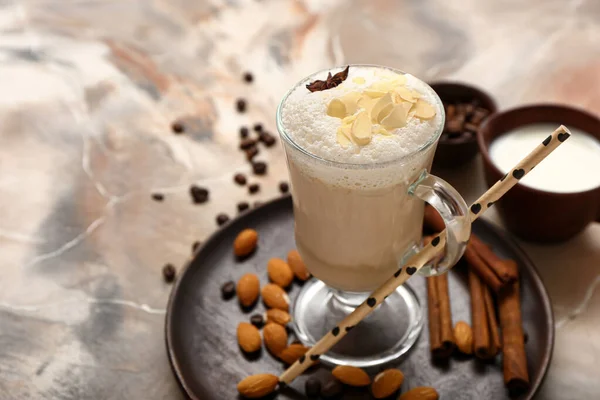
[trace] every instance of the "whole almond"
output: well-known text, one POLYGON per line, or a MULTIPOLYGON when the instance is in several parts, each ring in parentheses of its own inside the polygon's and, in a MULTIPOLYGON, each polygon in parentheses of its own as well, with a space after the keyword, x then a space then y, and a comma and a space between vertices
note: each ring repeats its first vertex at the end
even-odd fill
POLYGON ((245 256, 251 253, 255 250, 257 244, 258 238, 258 234, 255 230, 251 229, 245 229, 239 233, 234 241, 233 248, 234 246, 234 254, 239 257, 245 256))
POLYGON ((253 325, 245 322, 238 323, 237 332, 237 338, 239 346, 247 353, 252 353, 259 350, 261 347, 261 339, 259 330, 253 325))
POLYGON ((454 335, 457 347, 458 347, 459 351, 465 354, 473 354, 473 333, 471 327, 467 323, 463 321, 459 321, 454 328, 454 335))
POLYGON ((336 366, 332 371, 333 376, 343 383, 347 385, 359 387, 368 385, 371 383, 371 379, 365 371, 360 368, 351 366, 336 366))
POLYGON ((261 293, 264 303, 270 308, 276 308, 287 312, 289 308, 289 298, 287 294, 280 286, 273 284, 269 283, 262 288, 261 293))
POLYGON ((391 395, 399 389, 403 383, 404 377, 403 373, 397 369, 388 369, 381 372, 374 377, 371 389, 373 396, 377 399, 385 398, 391 395))
POLYGON ((248 377, 239 382, 237 386, 238 392, 244 397, 253 399, 263 397, 273 392, 278 384, 278 377, 271 374, 256 374, 248 377))
POLYGON ((290 250, 287 256, 287 261, 297 279, 302 281, 306 281, 310 276, 310 274, 307 269, 300 255, 297 250, 290 250))
POLYGON ((434 388, 430 387, 416 387, 402 394, 397 400, 438 400, 439 396, 437 392, 434 388))
POLYGON ((279 358, 287 364, 290 365, 297 361, 300 357, 306 353, 310 348, 305 346, 301 344, 292 344, 279 353, 279 358))
POLYGON ((265 345, 270 352, 275 356, 279 356, 280 354, 287 346, 288 337, 286 329, 281 325, 273 323, 268 323, 263 329, 263 337, 265 345))
POLYGON ((260 290, 260 283, 258 278, 255 274, 247 273, 240 278, 237 284, 236 290, 238 298, 243 307, 248 307, 254 303, 258 298, 260 290))
POLYGON ((284 288, 288 287, 291 283, 294 277, 292 270, 288 264, 284 260, 277 258, 273 258, 268 261, 267 268, 268 275, 270 280, 276 284, 284 288))
POLYGON ((270 309, 266 312, 266 319, 267 323, 270 322, 276 323, 284 326, 288 324, 291 320, 291 316, 285 311, 279 309, 274 308, 270 309))

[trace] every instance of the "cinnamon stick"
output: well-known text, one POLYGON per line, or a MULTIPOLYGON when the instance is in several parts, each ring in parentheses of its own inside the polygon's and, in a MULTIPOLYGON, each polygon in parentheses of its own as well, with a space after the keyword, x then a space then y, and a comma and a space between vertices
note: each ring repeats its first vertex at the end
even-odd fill
POLYGON ((497 355, 501 348, 501 344, 500 339, 498 322, 495 309, 493 300, 490 289, 485 285, 482 286, 488 326, 490 334, 490 354, 497 355))
POLYGON ((483 291, 484 286, 475 272, 470 269, 468 275, 470 295, 471 297, 471 311, 473 338, 474 354, 479 358, 484 359, 488 359, 496 355, 491 350, 491 341, 483 291))
MULTIPOLYGON (((519 289, 519 282, 517 281, 509 286, 508 288, 499 294, 498 301, 500 321, 503 337, 503 363, 504 381, 506 386, 510 392, 520 392, 529 389, 529 378, 527 368, 527 363, 524 344, 524 338, 521 315, 521 309, 519 289)), ((517 272, 517 267, 515 262, 511 260, 504 260, 506 267, 510 268, 517 272)))
POLYGON ((469 266, 469 270, 473 270, 484 283, 497 293, 505 286, 489 267, 472 246, 467 245, 465 251, 464 256, 469 266))
POLYGON ((434 358, 445 358, 451 355, 455 346, 455 340, 453 330, 447 278, 447 274, 430 277, 427 278, 428 305, 430 344, 431 351, 434 358))
POLYGON ((517 269, 513 270, 510 268, 506 267, 505 263, 495 254, 489 246, 484 243, 476 236, 472 235, 470 243, 475 249, 479 256, 480 256, 499 278, 503 283, 511 283, 517 281, 517 269))

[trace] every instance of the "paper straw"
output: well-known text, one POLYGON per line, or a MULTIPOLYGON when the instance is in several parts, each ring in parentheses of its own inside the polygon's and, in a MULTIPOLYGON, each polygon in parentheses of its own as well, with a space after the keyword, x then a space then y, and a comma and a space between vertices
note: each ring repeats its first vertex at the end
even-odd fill
MULTIPOLYGON (((392 293, 430 260, 443 251, 446 241, 445 229, 420 251, 413 256, 389 279, 383 285, 377 289, 359 306, 328 333, 323 336, 309 351, 280 375, 279 381, 286 384, 291 382, 313 364, 320 356, 328 351, 346 335, 349 330, 359 323, 392 293)), ((528 155, 517 164, 513 169, 497 182, 470 206, 470 216, 471 222, 475 220, 485 212, 492 204, 498 200, 522 178, 561 144, 570 137, 570 132, 565 126, 561 125, 528 155)))

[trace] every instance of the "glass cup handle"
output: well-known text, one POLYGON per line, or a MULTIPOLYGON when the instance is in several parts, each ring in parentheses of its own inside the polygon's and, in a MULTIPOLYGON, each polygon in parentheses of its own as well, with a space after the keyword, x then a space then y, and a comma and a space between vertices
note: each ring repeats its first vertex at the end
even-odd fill
POLYGON ((434 267, 431 265, 427 265, 419 270, 419 273, 426 276, 431 276, 443 274, 456 264, 463 254, 470 236, 471 230, 471 224, 468 207, 461 195, 448 183, 440 178, 430 174, 425 169, 419 177, 409 188, 408 193, 428 203, 438 211, 444 221, 446 228, 446 239, 445 254, 442 260, 434 267))

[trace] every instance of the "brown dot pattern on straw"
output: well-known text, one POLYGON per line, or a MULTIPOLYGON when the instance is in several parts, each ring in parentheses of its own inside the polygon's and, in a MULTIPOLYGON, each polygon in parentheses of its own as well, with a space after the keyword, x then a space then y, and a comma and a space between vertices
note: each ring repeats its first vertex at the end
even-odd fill
MULTIPOLYGON (((365 301, 336 326, 338 332, 335 336, 330 332, 320 339, 305 355, 313 360, 313 355, 325 353, 343 338, 347 332, 346 327, 355 326, 375 309, 368 306, 365 301)), ((552 139, 546 145, 542 143, 513 168, 528 171, 538 163, 569 137, 566 127, 561 126, 551 134, 552 139), (562 140, 553 140, 563 133, 562 140)), ((442 251, 446 241, 444 230, 436 238, 409 259, 405 265, 409 265, 417 271, 421 268, 431 259, 442 251), (432 244, 438 238, 437 247, 432 244)), ((517 183, 517 179, 506 179, 508 174, 482 195, 476 202, 481 205, 500 199, 507 191, 517 183)), ((410 276, 408 272, 395 274, 369 296, 376 299, 382 299, 394 291, 399 286, 408 280, 410 276)), ((309 367, 308 363, 301 363, 297 361, 279 376, 279 380, 288 384, 309 367)), ((477 214, 470 213, 472 222, 488 208, 482 206, 482 210, 477 214)), ((403 266, 405 272, 410 267, 403 266)))

